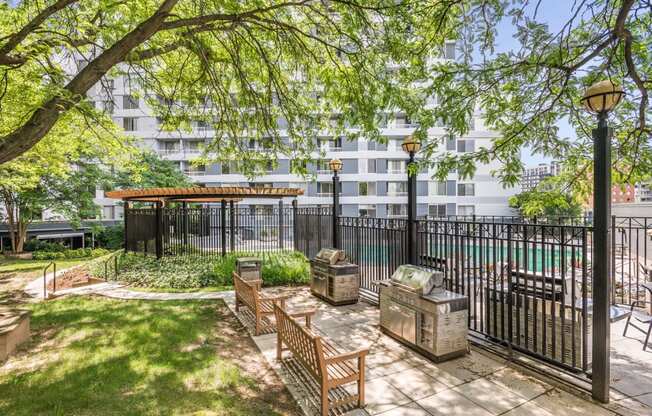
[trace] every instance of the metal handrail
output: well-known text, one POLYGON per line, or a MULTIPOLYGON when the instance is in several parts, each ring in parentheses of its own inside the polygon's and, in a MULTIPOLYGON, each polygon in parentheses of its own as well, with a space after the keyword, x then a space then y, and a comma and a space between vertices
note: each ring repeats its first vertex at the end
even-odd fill
POLYGON ((48 265, 47 264, 43 270, 43 293, 44 299, 47 299, 47 280, 46 282, 47 271, 52 265, 53 267, 53 293, 57 292, 56 291, 56 262, 52 261, 48 265))
POLYGON ((117 278, 118 272, 118 260, 120 256, 124 254, 124 250, 120 250, 113 253, 103 262, 104 266, 104 275, 105 281, 108 281, 108 264, 112 259, 114 263, 114 278, 117 278))

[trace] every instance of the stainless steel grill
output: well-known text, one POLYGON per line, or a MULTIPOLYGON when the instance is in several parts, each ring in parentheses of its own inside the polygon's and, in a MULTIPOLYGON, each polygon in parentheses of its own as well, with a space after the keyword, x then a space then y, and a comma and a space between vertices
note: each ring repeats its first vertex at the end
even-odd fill
POLYGON ((340 305, 356 303, 359 297, 359 270, 358 266, 347 261, 346 256, 344 251, 330 248, 326 248, 319 251, 317 255, 310 261, 311 267, 311 292, 316 296, 334 305, 340 305))
POLYGON ((380 286, 380 326, 385 333, 417 350, 435 361, 441 361, 465 354, 468 350, 467 336, 468 332, 468 297, 443 289, 443 272, 433 271, 411 265, 401 265, 389 280, 377 282, 380 286))

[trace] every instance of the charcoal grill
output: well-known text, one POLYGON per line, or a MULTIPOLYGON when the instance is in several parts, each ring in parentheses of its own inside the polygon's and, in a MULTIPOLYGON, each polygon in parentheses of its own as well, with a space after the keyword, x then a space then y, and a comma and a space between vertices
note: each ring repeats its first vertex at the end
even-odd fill
POLYGON ((383 332, 437 362, 446 360, 466 354, 468 350, 467 336, 468 332, 468 297, 443 289, 444 274, 439 271, 433 271, 412 265, 403 265, 398 267, 390 279, 376 282, 380 287, 380 327, 383 332))
POLYGON ((311 293, 316 296, 334 305, 341 305, 350 304, 358 302, 359 294, 359 270, 358 266, 348 261, 345 252, 341 250, 329 248, 326 248, 319 251, 317 255, 310 261, 311 269, 311 293))

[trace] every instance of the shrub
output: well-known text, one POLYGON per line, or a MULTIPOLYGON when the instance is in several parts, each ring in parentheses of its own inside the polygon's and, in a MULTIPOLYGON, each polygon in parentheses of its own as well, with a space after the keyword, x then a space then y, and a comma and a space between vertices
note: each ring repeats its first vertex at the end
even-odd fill
POLYGON ((34 252, 38 251, 47 252, 62 252, 68 249, 61 243, 55 243, 42 240, 35 239, 31 239, 26 242, 24 246, 24 251, 30 251, 34 252))
MULTIPOLYGON (((141 254, 128 253, 121 257, 119 279, 132 284, 143 287, 184 289, 211 286, 232 286, 232 273, 235 269, 237 257, 257 255, 257 253, 240 253, 230 253, 223 257, 214 258, 195 256, 165 257, 160 260, 150 256, 146 257, 141 254)), ((309 281, 309 265, 304 255, 296 252, 280 252, 259 255, 263 258, 262 275, 264 286, 305 284, 309 281)), ((103 270, 98 267, 94 274, 102 277, 103 270)))
POLYGON ((33 252, 33 259, 38 260, 60 260, 65 259, 86 258, 99 257, 110 253, 110 251, 102 248, 95 249, 87 248, 82 248, 78 249, 66 249, 63 251, 37 251, 33 252))
POLYGON ((100 228, 95 234, 95 239, 97 246, 105 248, 111 250, 116 250, 122 248, 124 243, 124 227, 121 223, 120 225, 109 226, 100 228))

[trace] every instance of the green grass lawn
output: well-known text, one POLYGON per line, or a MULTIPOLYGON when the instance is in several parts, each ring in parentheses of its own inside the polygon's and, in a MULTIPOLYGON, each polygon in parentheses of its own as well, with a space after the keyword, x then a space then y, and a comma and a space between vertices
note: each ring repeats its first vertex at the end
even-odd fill
POLYGON ((32 310, 32 341, 15 356, 0 366, 0 415, 255 415, 296 414, 298 409, 283 386, 264 360, 244 330, 221 301, 126 301, 92 297, 70 297, 26 306, 32 310))
MULTIPOLYGON (((4 258, 0 256, 0 276, 19 273, 25 278, 33 278, 42 276, 43 270, 52 260, 34 260, 12 259, 4 258)), ((83 263, 88 262, 90 258, 81 258, 77 259, 70 259, 56 260, 57 270, 61 270, 83 263)))

